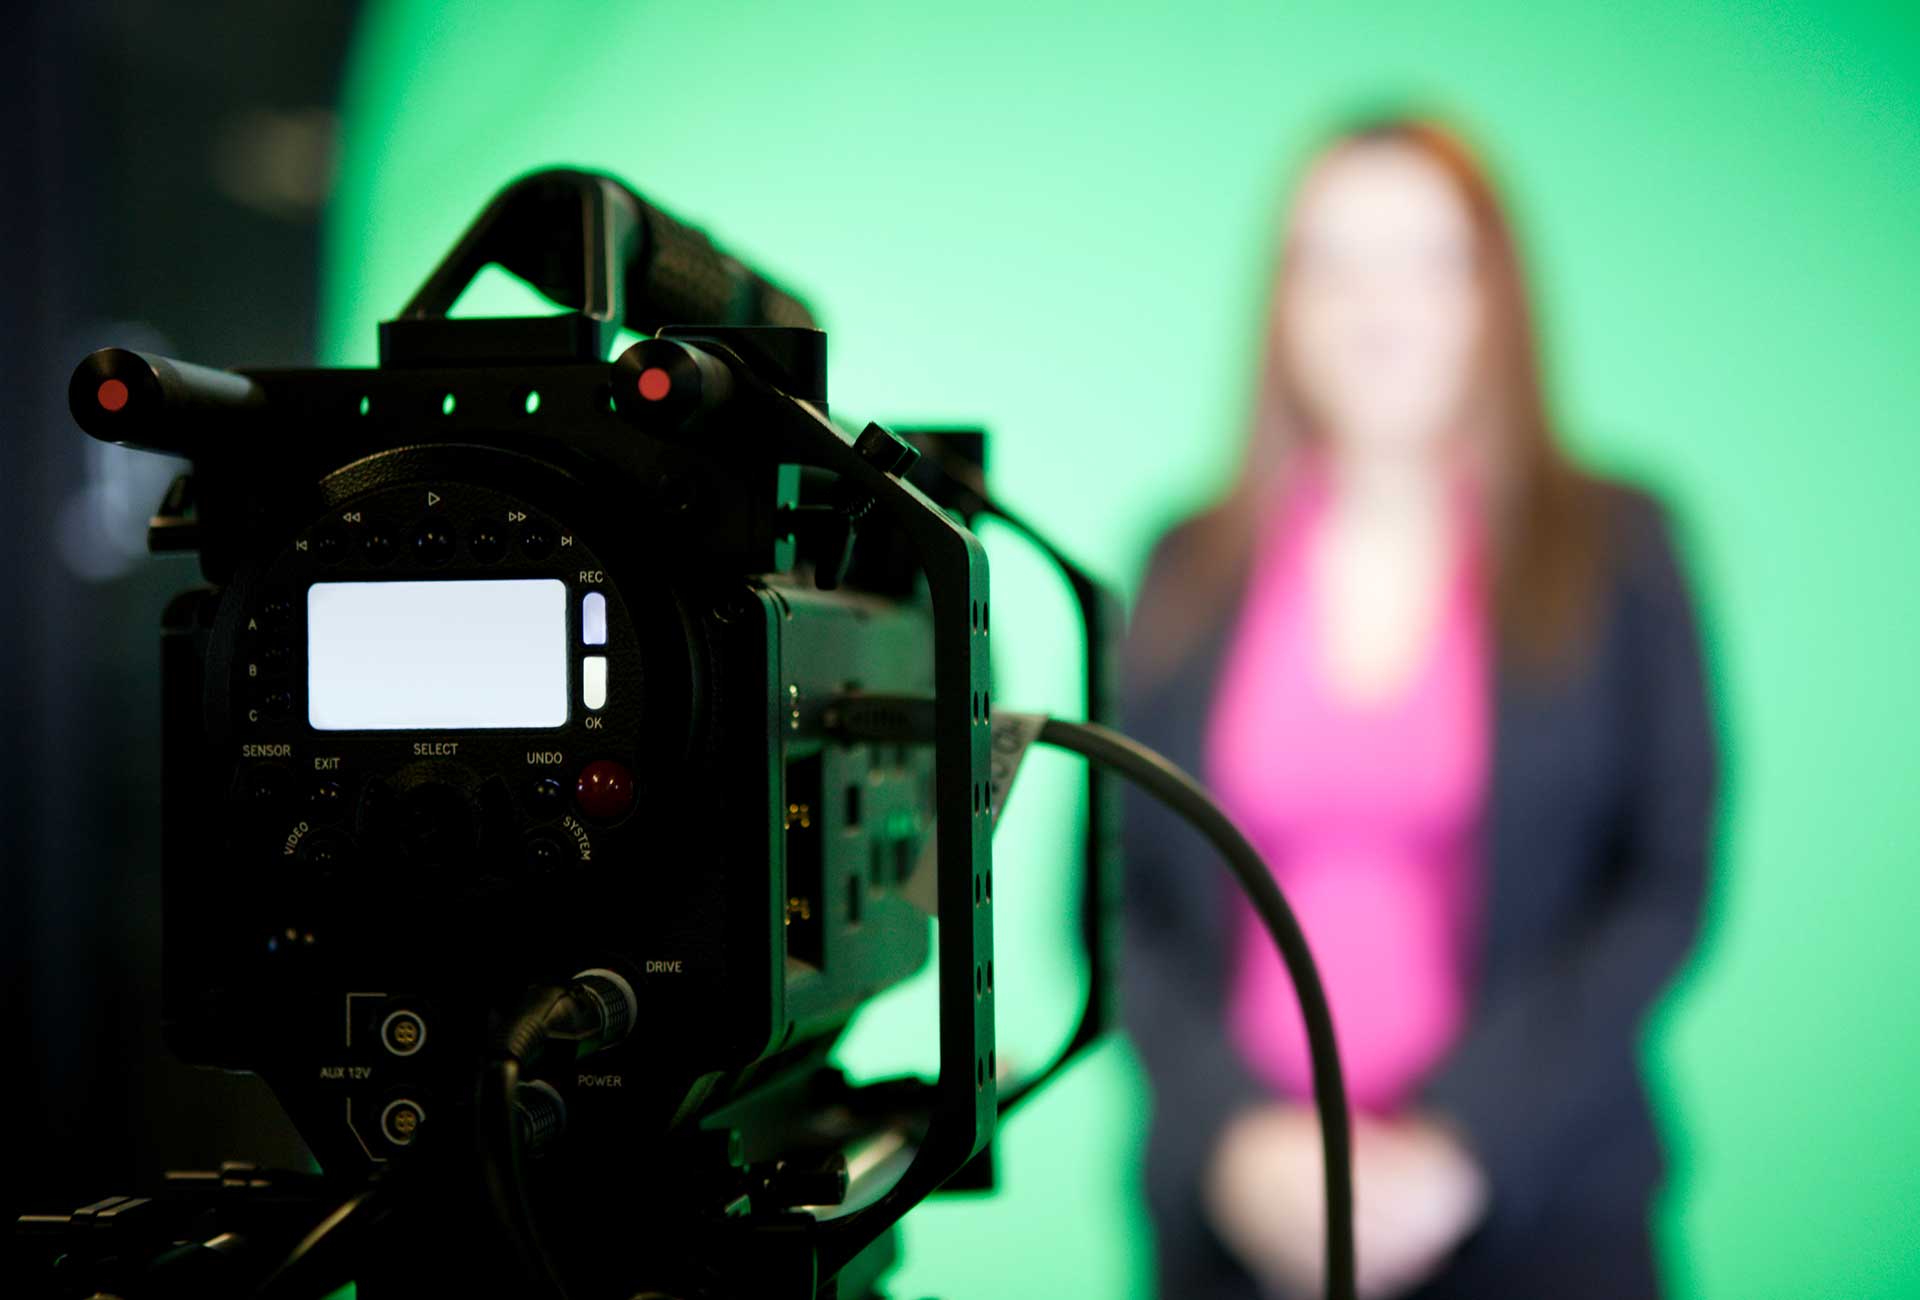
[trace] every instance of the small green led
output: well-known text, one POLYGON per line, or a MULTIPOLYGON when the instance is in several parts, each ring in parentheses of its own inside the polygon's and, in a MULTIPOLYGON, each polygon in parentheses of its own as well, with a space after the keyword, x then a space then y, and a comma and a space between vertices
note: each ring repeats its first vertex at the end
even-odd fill
POLYGON ((363 395, 359 401, 358 409, 361 416, 365 416, 369 414, 371 407, 371 397, 363 395))
POLYGON ((443 398, 441 406, 442 414, 450 417, 454 412, 456 408, 456 400, 454 394, 449 392, 443 398))
POLYGON ((540 408, 541 402, 541 396, 538 390, 529 390, 526 396, 524 407, 526 414, 531 415, 536 414, 540 408))

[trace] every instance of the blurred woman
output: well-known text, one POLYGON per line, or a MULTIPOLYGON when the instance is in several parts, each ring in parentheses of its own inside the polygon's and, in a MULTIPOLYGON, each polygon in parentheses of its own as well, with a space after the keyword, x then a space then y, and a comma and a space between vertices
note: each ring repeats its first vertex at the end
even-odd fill
MULTIPOLYGON (((1525 294, 1513 243, 1486 175, 1456 139, 1430 124, 1398 120, 1342 135, 1307 170, 1279 248, 1261 393, 1242 471, 1220 504, 1173 529, 1156 548, 1134 617, 1128 729, 1204 777, 1270 863, 1300 917, 1326 981, 1353 1104, 1357 1233, 1362 1293, 1377 1297, 1640 1297, 1658 1291, 1647 1215, 1662 1161, 1635 1059, 1641 1020, 1693 942, 1707 867, 1716 760, 1693 612, 1660 509, 1647 497, 1579 471, 1557 444, 1542 401, 1525 294)), ((1304 1033, 1279 961, 1205 846, 1165 812, 1138 800, 1129 806, 1129 1023, 1157 1096, 1146 1170, 1163 1294, 1174 1300, 1314 1293, 1321 1284, 1321 1171, 1304 1033)))

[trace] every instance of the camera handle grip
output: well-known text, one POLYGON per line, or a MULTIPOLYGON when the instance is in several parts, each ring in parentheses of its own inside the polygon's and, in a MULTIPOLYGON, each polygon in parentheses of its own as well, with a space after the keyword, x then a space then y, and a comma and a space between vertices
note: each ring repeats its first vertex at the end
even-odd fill
POLYGON ((613 178, 579 169, 547 169, 528 174, 497 193, 388 328, 444 316, 482 268, 496 263, 559 305, 574 308, 595 326, 590 344, 604 360, 621 326, 649 335, 665 325, 774 326, 813 327, 813 318, 803 302, 713 244, 705 233, 668 215, 613 178))

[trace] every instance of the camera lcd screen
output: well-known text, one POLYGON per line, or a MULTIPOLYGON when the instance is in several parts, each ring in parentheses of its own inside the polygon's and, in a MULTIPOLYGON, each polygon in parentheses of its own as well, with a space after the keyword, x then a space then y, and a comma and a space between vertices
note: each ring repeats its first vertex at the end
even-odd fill
POLYGON ((308 721, 317 731, 542 728, 562 726, 568 719, 567 587, 557 579, 318 583, 309 588, 307 601, 308 721))

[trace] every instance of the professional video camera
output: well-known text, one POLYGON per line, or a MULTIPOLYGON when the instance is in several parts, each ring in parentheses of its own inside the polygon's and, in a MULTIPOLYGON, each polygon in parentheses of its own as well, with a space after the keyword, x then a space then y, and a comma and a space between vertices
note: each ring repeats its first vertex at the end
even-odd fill
MULTIPOLYGON (((1084 930, 1093 972, 1079 1026, 1052 1065, 1001 1093, 994 1041, 991 826, 1000 793, 1023 748, 1037 737, 1119 767, 1208 826, 1282 940, 1316 1035, 1329 1147, 1331 1282, 1341 1284, 1346 1124, 1317 981, 1266 870, 1191 784, 1107 729, 995 712, 989 675, 990 589, 974 518, 1001 510, 984 489, 982 438, 966 431, 845 433, 827 417, 825 340, 800 302, 606 176, 547 170, 502 190, 380 338, 380 368, 218 371, 110 347, 85 359, 68 390, 74 416, 95 437, 191 459, 152 525, 154 550, 196 549, 210 585, 178 596, 163 620, 164 1012, 169 1046, 186 1061, 261 1074, 283 1103, 325 1174, 228 1169, 21 1225, 45 1250, 35 1285, 48 1295, 315 1295, 353 1279, 366 1299, 417 1294, 727 1297, 870 1295, 891 1262, 898 1218, 935 1190, 991 1186, 994 1122, 1107 1028, 1114 798, 1090 768, 1084 930), (862 1003, 926 963, 938 919, 939 1076, 854 1085, 827 1054, 862 1003), (446 312, 488 264, 503 266, 570 311, 540 318, 454 319, 446 312), (622 326, 646 335, 609 362, 622 326)), ((1089 723, 1109 721, 1112 598, 1048 547, 1065 568, 1086 622, 1089 723)))

